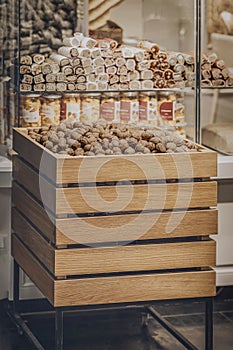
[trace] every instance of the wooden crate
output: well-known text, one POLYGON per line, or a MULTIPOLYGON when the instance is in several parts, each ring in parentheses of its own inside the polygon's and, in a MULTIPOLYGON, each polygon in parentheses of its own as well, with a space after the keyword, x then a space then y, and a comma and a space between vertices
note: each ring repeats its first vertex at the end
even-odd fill
POLYGON ((85 305, 145 301, 165 299, 210 296, 215 295, 215 272, 208 267, 215 265, 216 245, 208 236, 217 233, 217 183, 209 178, 216 176, 216 153, 203 148, 200 152, 170 154, 86 157, 70 157, 54 154, 29 138, 25 129, 14 129, 14 149, 17 154, 13 158, 13 217, 12 255, 32 280, 54 306, 85 305))

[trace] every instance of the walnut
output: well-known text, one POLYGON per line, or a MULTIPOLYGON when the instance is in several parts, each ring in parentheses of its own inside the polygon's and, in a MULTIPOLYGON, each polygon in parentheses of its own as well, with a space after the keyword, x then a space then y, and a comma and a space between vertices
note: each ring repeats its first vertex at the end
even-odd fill
POLYGON ((54 145, 52 149, 51 150, 52 152, 57 153, 58 151, 58 145, 54 145))
POLYGON ((84 136, 83 135, 80 139, 80 142, 82 146, 84 146, 88 144, 89 142, 88 138, 84 136))
POLYGON ((75 140, 70 146, 71 146, 71 148, 75 150, 75 149, 80 148, 81 144, 80 142, 75 140))
POLYGON ((52 150, 53 146, 53 143, 50 141, 46 141, 44 145, 45 147, 51 150, 52 150))
POLYGON ((67 154, 71 156, 74 156, 75 154, 75 153, 74 149, 70 148, 69 148, 67 149, 66 150, 67 154))
POLYGON ((67 120, 66 119, 65 124, 66 128, 73 129, 71 128, 76 127, 78 126, 74 126, 74 125, 71 121, 67 120))
POLYGON ((105 139, 103 138, 111 139, 112 137, 111 133, 104 131, 106 132, 102 132, 99 134, 100 138, 105 139))
POLYGON ((112 151, 113 151, 114 154, 121 154, 122 152, 120 148, 118 147, 113 147, 112 151))
POLYGON ((106 155, 112 155, 113 154, 113 150, 109 149, 106 149, 105 152, 106 155))
POLYGON ((120 149, 124 151, 124 150, 128 148, 129 145, 127 141, 128 140, 122 139, 119 140, 119 145, 120 149))
POLYGON ((48 136, 46 135, 42 135, 40 141, 43 145, 46 141, 48 141, 48 136))
POLYGON ((134 139, 139 140, 141 139, 141 132, 139 131, 134 130, 131 134, 131 135, 134 139))
POLYGON ((90 144, 86 144, 83 148, 85 152, 90 151, 92 149, 92 145, 90 144))
POLYGON ((59 138, 64 138, 65 137, 65 133, 63 131, 59 131, 58 130, 57 135, 59 138))
POLYGON ((150 152, 149 148, 145 147, 144 148, 143 153, 146 154, 150 153, 150 152))
POLYGON ((184 140, 184 144, 190 149, 197 149, 197 148, 196 144, 190 141, 186 140, 184 140))
POLYGON ((83 154, 86 156, 95 156, 95 153, 91 151, 88 151, 83 154))
POLYGON ((59 142, 59 139, 56 133, 54 131, 50 134, 49 139, 50 141, 56 144, 57 143, 59 142))
POLYGON ((135 148, 135 151, 138 153, 143 152, 144 148, 144 146, 140 143, 138 143, 135 148))
POLYGON ((129 148, 125 149, 124 153, 127 154, 134 154, 135 152, 135 150, 131 147, 127 147, 129 148))
POLYGON ((120 148, 119 147, 119 140, 117 139, 113 139, 111 143, 112 143, 113 148, 116 147, 120 148))
POLYGON ((150 138, 150 142, 154 142, 152 143, 156 144, 158 143, 161 142, 161 138, 157 136, 154 136, 150 138))
POLYGON ((119 138, 122 138, 122 131, 118 129, 112 129, 113 136, 114 135, 115 135, 119 138))
POLYGON ((37 134, 33 133, 31 133, 30 136, 31 138, 36 140, 37 136, 37 134))
POLYGON ((154 136, 152 132, 148 131, 144 131, 143 133, 142 131, 141 138, 144 140, 148 140, 154 136))
POLYGON ((167 142, 166 146, 167 150, 175 151, 176 148, 176 144, 173 142, 167 142))
POLYGON ((105 150, 109 149, 109 141, 105 139, 106 140, 103 140, 102 144, 102 148, 105 150))
POLYGON ((166 148, 163 143, 160 142, 156 144, 156 148, 159 152, 164 153, 166 152, 166 148))
POLYGON ((156 148, 154 143, 152 142, 148 142, 146 147, 151 151, 152 151, 156 148))
POLYGON ((128 139, 128 143, 130 147, 135 148, 137 144, 138 141, 136 141, 138 140, 133 137, 131 137, 128 139))
POLYGON ((92 135, 88 136, 88 139, 89 143, 94 143, 96 141, 96 137, 95 137, 91 134, 92 135))
POLYGON ((81 135, 79 135, 81 134, 75 131, 72 131, 70 135, 71 138, 77 140, 79 139, 81 135))
POLYGON ((58 125, 57 130, 58 131, 60 131, 65 132, 67 127, 66 128, 66 124, 64 123, 60 123, 60 125, 58 125))
POLYGON ((66 139, 65 138, 61 138, 59 141, 58 145, 60 149, 65 149, 66 147, 66 139))
POLYGON ((84 152, 84 150, 80 148, 76 149, 74 152, 75 156, 83 156, 84 152))

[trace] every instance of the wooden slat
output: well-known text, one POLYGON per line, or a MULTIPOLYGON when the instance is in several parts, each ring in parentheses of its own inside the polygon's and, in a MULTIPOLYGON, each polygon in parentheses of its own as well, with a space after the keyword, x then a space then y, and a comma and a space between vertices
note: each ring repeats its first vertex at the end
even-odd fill
POLYGON ((125 215, 96 217, 82 218, 71 218, 52 220, 43 207, 18 185, 14 182, 13 187, 13 201, 19 211, 23 213, 49 240, 57 245, 62 245, 82 243, 90 243, 132 240, 134 238, 143 240, 143 239, 170 238, 186 236, 195 236, 217 234, 217 209, 183 211, 177 212, 166 212, 155 214, 148 213, 140 214, 141 220, 137 220, 138 214, 133 214, 125 215), (117 235, 111 229, 117 229, 117 235), (150 223, 153 216, 154 222, 150 223), (101 233, 96 234, 99 229, 101 233))
POLYGON ((159 300, 185 298, 206 297, 215 295, 215 273, 212 269, 208 271, 169 273, 122 276, 91 278, 55 281, 54 290, 54 306, 86 305, 116 303, 159 300))
POLYGON ((54 283, 53 279, 50 275, 40 264, 36 259, 14 234, 12 237, 12 255, 17 262, 24 271, 40 290, 49 301, 52 305, 54 301, 54 283))
POLYGON ((168 178, 202 178, 215 177, 217 174, 217 153, 202 147, 202 152, 179 153, 173 154, 139 155, 108 156, 98 157, 67 157, 63 155, 57 155, 45 149, 38 143, 32 140, 26 133, 26 129, 14 129, 13 133, 14 141, 14 150, 22 157, 38 169, 54 182, 60 184, 65 183, 91 182, 96 181, 100 182, 113 181, 118 181, 123 179, 134 180, 142 180, 168 178), (43 155, 43 162, 40 161, 43 155))
POLYGON ((84 218, 78 218, 56 219, 56 230, 57 244, 74 244, 80 243, 87 244, 117 241, 124 241, 136 239, 144 240, 148 239, 196 236, 201 236, 217 234, 217 209, 208 209, 206 210, 195 210, 174 212, 166 212, 155 214, 148 213, 140 214, 140 219, 138 219, 138 214, 132 214, 126 215, 94 217, 84 218), (154 220, 152 223, 152 217, 154 220))
POLYGON ((41 145, 32 140, 27 134, 27 130, 24 128, 13 128, 13 147, 15 152, 21 157, 27 161, 31 164, 37 169, 41 168, 41 172, 56 183, 57 165, 57 156, 48 150, 47 150, 41 145))
POLYGON ((112 186, 68 188, 57 189, 56 206, 56 214, 92 213, 99 212, 113 212, 128 211, 155 210, 183 208, 202 208, 217 205, 217 191, 216 182, 201 182, 158 184, 127 186, 117 186, 116 192, 116 187, 112 186))
POLYGON ((19 157, 15 156, 13 159, 13 178, 20 184, 29 192, 34 196, 53 212, 57 211, 56 210, 56 196, 55 187, 50 183, 42 176, 20 159, 19 157))
POLYGON ((217 206, 217 191, 215 182, 198 182, 178 183, 139 185, 130 186, 126 185, 122 186, 78 187, 64 188, 56 188, 29 166, 17 157, 14 157, 14 166, 13 174, 14 178, 40 201, 42 201, 44 206, 48 208, 54 213, 58 215, 63 215, 77 213, 110 212, 122 211, 167 209, 184 208, 191 208, 217 206))
POLYGON ((215 273, 213 270, 203 271, 178 272, 170 273, 130 275, 106 277, 102 277, 65 280, 53 280, 43 267, 17 238, 13 235, 12 244, 12 252, 13 256, 28 276, 55 307, 64 306, 103 304, 142 301, 200 297, 215 296, 215 273))
POLYGON ((166 212, 154 214, 149 213, 140 214, 140 220, 138 220, 138 214, 111 216, 80 218, 55 219, 48 216, 46 210, 25 191, 17 183, 13 183, 13 202, 16 207, 52 242, 58 245, 84 243, 88 244, 100 242, 123 241, 138 239, 147 239, 176 237, 187 236, 195 236, 217 234, 217 210, 214 209, 173 212, 166 212), (97 235, 96 233, 98 229, 102 231, 97 235), (119 227, 116 235, 114 230, 119 227), (152 216, 154 220, 151 221, 152 216))
POLYGON ((13 182, 12 191, 12 195, 13 205, 15 205, 19 211, 23 213, 39 230, 43 232, 43 233, 51 242, 55 243, 55 233, 54 220, 50 217, 48 215, 45 209, 27 193, 24 189, 20 187, 17 183, 13 182))
POLYGON ((55 253, 54 249, 49 244, 39 233, 17 210, 18 209, 13 208, 12 215, 12 227, 15 233, 24 243, 51 272, 53 273, 55 269, 54 263, 55 261, 55 253))
POLYGON ((66 249, 56 250, 55 255, 55 276, 61 276, 83 274, 89 274, 136 271, 162 270, 171 269, 214 266, 216 263, 216 242, 213 240, 193 242, 180 242, 159 244, 135 245, 100 248, 86 248, 66 249))
POLYGON ((94 182, 119 181, 123 179, 132 180, 140 180, 172 178, 205 178, 217 176, 217 156, 215 152, 205 149, 197 153, 186 153, 146 155, 132 155, 114 156, 92 157, 77 157, 66 159, 58 159, 57 176, 57 183, 94 182))

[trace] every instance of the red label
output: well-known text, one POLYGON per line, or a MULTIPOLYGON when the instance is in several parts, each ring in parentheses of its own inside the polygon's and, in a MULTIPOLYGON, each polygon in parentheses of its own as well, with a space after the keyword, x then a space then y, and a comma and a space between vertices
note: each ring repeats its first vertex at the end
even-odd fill
POLYGON ((140 122, 142 120, 147 120, 147 113, 148 105, 147 101, 139 101, 139 118, 140 122))
POLYGON ((123 121, 127 121, 127 123, 130 119, 131 107, 131 102, 129 102, 121 101, 120 120, 121 119, 123 121))
POLYGON ((169 120, 173 120, 174 118, 174 105, 173 101, 166 101, 161 103, 159 108, 160 116, 164 119, 169 120))
POLYGON ((115 111, 115 103, 113 102, 105 102, 101 104, 101 118, 105 119, 107 121, 112 121, 114 119, 115 111))

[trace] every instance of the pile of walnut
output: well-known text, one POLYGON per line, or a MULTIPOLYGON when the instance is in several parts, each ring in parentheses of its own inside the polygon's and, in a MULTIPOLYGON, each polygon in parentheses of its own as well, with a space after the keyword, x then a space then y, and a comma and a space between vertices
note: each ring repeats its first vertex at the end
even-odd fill
POLYGON ((100 120, 97 122, 62 122, 59 126, 52 125, 28 131, 29 136, 54 153, 65 154, 72 156, 88 156, 111 155, 131 154, 166 153, 199 151, 199 147, 195 144, 182 138, 174 132, 147 127, 139 127, 122 124, 118 124, 114 123, 108 124, 104 121, 100 120))

